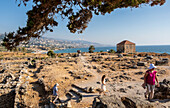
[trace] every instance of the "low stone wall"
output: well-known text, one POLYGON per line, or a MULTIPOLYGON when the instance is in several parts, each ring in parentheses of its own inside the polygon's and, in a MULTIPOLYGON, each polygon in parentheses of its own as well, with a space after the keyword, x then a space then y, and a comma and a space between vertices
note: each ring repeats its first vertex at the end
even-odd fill
POLYGON ((7 94, 1 95, 0 98, 0 108, 13 108, 14 106, 15 95, 15 91, 14 90, 12 91, 7 94))

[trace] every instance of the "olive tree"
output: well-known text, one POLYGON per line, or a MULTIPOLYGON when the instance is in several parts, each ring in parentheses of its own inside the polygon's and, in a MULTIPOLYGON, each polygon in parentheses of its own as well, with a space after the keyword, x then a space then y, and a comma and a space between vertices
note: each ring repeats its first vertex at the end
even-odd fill
POLYGON ((15 0, 18 2, 18 6, 22 5, 23 4, 26 6, 28 3, 33 2, 32 5, 32 9, 30 10, 26 13, 28 17, 26 26, 21 28, 20 26, 16 32, 10 32, 5 34, 2 45, 6 47, 9 50, 11 50, 20 44, 27 44, 31 38, 38 38, 48 31, 53 32, 53 27, 58 26, 58 17, 64 18, 62 19, 68 18, 68 22, 67 27, 71 33, 81 33, 87 28, 88 24, 91 20, 94 15, 105 15, 106 13, 110 13, 119 8, 129 8, 127 7, 133 8, 137 8, 143 4, 149 4, 150 6, 159 5, 163 5, 165 2, 165 0, 15 0))

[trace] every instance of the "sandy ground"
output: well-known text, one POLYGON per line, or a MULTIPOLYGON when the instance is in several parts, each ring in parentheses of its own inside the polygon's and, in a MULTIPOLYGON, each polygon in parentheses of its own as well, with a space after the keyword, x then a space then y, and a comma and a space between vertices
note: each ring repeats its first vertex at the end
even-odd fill
MULTIPOLYGON (((115 94, 121 97, 128 96, 133 96, 139 97, 143 100, 144 100, 148 101, 144 98, 144 93, 146 90, 147 89, 143 89, 141 85, 143 84, 143 80, 140 78, 144 76, 144 71, 145 73, 146 69, 137 69, 135 70, 128 70, 121 72, 116 72, 115 74, 111 73, 106 73, 106 74, 108 78, 109 79, 114 76, 121 75, 124 73, 127 73, 127 76, 133 79, 131 80, 133 81, 128 81, 124 80, 124 81, 121 80, 120 82, 114 81, 109 81, 107 84, 107 95, 111 95, 115 94), (138 72, 143 72, 143 74, 141 75, 136 75, 134 74, 138 72)), ((94 76, 94 77, 86 81, 75 83, 81 87, 90 87, 99 88, 102 86, 96 82, 100 82, 103 74, 100 74, 93 69, 89 69, 85 68, 86 71, 90 71, 94 76)), ((86 93, 82 92, 83 96, 83 99, 81 103, 82 105, 86 104, 85 106, 91 105, 94 98, 95 97, 99 96, 99 93, 86 93)), ((161 81, 166 78, 166 79, 170 79, 170 66, 158 66, 157 70, 164 70, 164 69, 168 72, 164 75, 161 75, 157 78, 159 78, 159 81, 161 81)), ((92 64, 86 60, 87 58, 83 56, 80 56, 81 61, 80 62, 85 65, 92 66, 92 64)), ((163 104, 161 105, 170 106, 170 102, 159 101, 163 104)))
MULTIPOLYGON (((104 73, 107 77, 107 83, 106 81, 107 90, 107 95, 110 95, 115 94, 121 97, 124 96, 134 96, 132 95, 139 97, 144 100, 145 100, 144 95, 145 90, 141 86, 143 82, 143 78, 144 74, 147 69, 146 67, 142 67, 137 69, 120 69, 113 71, 109 69, 111 68, 102 68, 103 65, 112 64, 114 67, 114 63, 118 62, 107 61, 91 62, 91 58, 90 54, 86 54, 85 56, 81 56, 74 58, 68 59, 68 62, 63 60, 67 60, 67 57, 63 58, 48 59, 46 60, 37 60, 37 68, 35 69, 31 69, 27 68, 30 75, 29 81, 32 86, 34 87, 36 92, 39 93, 40 98, 45 97, 46 94, 42 93, 45 92, 40 88, 42 87, 36 84, 39 78, 40 80, 42 77, 46 85, 48 85, 49 89, 52 90, 52 88, 55 84, 56 82, 59 83, 59 93, 60 97, 62 100, 66 100, 68 98, 64 95, 69 92, 70 89, 73 89, 79 92, 83 95, 83 98, 81 102, 77 102, 75 97, 74 95, 71 101, 73 108, 87 108, 87 107, 91 108, 94 97, 100 96, 98 92, 92 93, 88 93, 82 92, 82 91, 75 88, 71 87, 72 84, 75 84, 83 88, 88 87, 92 87, 96 89, 101 87, 101 78, 104 73), (70 72, 74 72, 76 76, 77 75, 82 75, 88 73, 93 76, 92 77, 88 77, 85 75, 83 76, 85 77, 81 79, 77 79, 73 77, 70 73, 70 72), (93 67, 94 65, 102 71, 98 73, 98 69, 88 68, 89 67, 93 67), (45 62, 44 63, 40 63, 41 61, 45 62), (60 61, 57 64, 56 61, 60 61), (39 67, 43 67, 42 69, 39 67), (100 63, 105 62, 102 64, 100 63)), ((158 73, 159 82, 166 78, 170 79, 170 66, 158 66, 157 71, 159 72, 164 69, 167 73, 163 74, 158 73)), ((34 54, 29 54, 31 55, 20 53, 18 53, 14 55, 19 58, 24 57, 46 57, 48 56, 42 54, 38 55, 34 54)), ((25 59, 20 59, 22 60, 8 60, 2 61, 6 63, 16 62, 20 62, 29 61, 25 59)), ((0 53, 0 54, 4 57, 10 57, 15 54, 13 53, 6 54, 0 53)), ((104 58, 111 57, 118 59, 116 55, 103 55, 104 58)), ((18 65, 16 64, 11 66, 11 70, 13 67, 14 69, 18 67, 18 65)), ((161 103, 166 106, 170 105, 170 102, 165 102, 167 103, 161 103)), ((127 59, 133 59, 130 57, 123 57, 127 59)), ((92 55, 96 56, 96 53, 92 55)), ((24 76, 27 77, 28 75, 24 76)))

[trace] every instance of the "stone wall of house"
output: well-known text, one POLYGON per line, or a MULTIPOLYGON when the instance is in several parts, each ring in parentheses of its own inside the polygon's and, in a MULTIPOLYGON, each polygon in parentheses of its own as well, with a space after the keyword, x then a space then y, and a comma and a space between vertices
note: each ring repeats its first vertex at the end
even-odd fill
POLYGON ((124 45, 117 45, 117 52, 120 52, 118 53, 124 52, 124 45))
POLYGON ((125 45, 124 49, 124 53, 135 53, 135 49, 136 51, 135 46, 136 45, 130 44, 132 45, 127 44, 129 45, 125 45))
POLYGON ((133 44, 126 44, 128 45, 124 44, 126 45, 117 45, 117 52, 120 53, 135 53, 136 51, 135 45, 133 44))

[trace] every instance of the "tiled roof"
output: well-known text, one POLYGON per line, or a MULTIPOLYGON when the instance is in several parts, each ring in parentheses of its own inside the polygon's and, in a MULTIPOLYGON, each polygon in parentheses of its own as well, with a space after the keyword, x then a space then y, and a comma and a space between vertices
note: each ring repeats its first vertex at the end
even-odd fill
POLYGON ((127 44, 135 45, 135 43, 133 43, 127 40, 125 40, 121 42, 116 45, 124 44, 122 45, 127 44))

